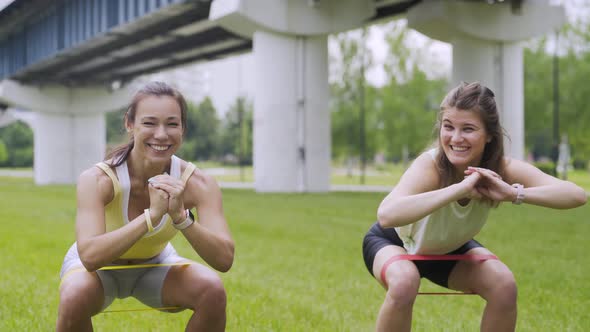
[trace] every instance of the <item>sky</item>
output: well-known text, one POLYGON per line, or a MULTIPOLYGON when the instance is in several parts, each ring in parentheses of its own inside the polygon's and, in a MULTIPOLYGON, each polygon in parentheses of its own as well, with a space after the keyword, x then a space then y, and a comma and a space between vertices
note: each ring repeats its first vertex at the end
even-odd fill
POLYGON ((4 9, 7 6, 15 0, 0 0, 0 10, 4 9))

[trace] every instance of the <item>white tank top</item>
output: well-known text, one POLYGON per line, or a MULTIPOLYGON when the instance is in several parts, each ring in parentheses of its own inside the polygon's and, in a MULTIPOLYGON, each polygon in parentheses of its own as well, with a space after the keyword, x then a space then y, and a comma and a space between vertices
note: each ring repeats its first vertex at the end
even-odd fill
MULTIPOLYGON (((395 228, 396 232, 402 240, 405 248, 409 254, 444 254, 456 249, 473 238, 482 229, 486 222, 490 207, 489 205, 477 200, 470 200, 466 206, 462 206, 455 201, 447 205, 442 207, 431 214, 414 223, 407 225, 395 228)), ((434 159, 437 152, 436 148, 427 152, 434 159)))

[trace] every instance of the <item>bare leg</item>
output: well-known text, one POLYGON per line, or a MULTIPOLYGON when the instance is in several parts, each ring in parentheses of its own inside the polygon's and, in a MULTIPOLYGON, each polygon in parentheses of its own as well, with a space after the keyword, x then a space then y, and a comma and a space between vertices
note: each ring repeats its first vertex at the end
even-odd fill
MULTIPOLYGON (((471 291, 477 293, 487 302, 483 313, 481 324, 481 331, 515 331, 517 315, 517 289, 514 277, 512 273, 505 264, 498 260, 488 260, 483 262, 471 261, 459 261, 449 276, 449 287, 456 290, 465 291, 471 291)), ((470 250, 467 254, 491 254, 490 251, 484 248, 475 248, 470 250)))
POLYGON ((58 311, 58 317, 56 327, 56 331, 60 332, 65 331, 93 331, 91 317, 101 311, 104 300, 102 285, 96 273, 92 273, 81 271, 79 272, 74 272, 65 278, 62 283, 60 289, 60 301, 58 311))
POLYGON ((194 311, 186 327, 186 331, 224 331, 226 323, 226 295, 224 287, 220 278, 214 271, 200 264, 193 264, 189 266, 173 266, 169 271, 164 282, 162 293, 162 301, 165 306, 178 306, 190 309, 194 311))
MULTIPOLYGON (((410 261, 396 261, 389 266, 386 272, 387 285, 389 285, 384 302, 381 307, 377 320, 377 331, 411 331, 413 305, 420 285, 420 277, 416 266, 410 261)), ((398 255, 407 254, 403 248, 392 245, 383 248, 378 251, 375 258, 373 266, 373 273, 382 286, 386 286, 380 278, 381 269, 386 261, 393 256, 398 255)))

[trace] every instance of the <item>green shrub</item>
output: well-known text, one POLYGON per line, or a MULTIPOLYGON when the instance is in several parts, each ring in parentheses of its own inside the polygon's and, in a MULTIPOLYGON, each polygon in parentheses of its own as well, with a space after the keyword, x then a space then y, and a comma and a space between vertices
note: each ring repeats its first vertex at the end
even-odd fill
POLYGON ((7 161, 9 156, 8 153, 6 146, 2 139, 0 139, 0 165, 4 165, 7 161))
POLYGON ((588 165, 588 161, 586 160, 575 158, 573 161, 573 165, 574 169, 579 169, 583 170, 587 169, 588 165))
POLYGON ((554 162, 550 161, 545 161, 543 162, 535 162, 534 165, 542 171, 550 175, 551 175, 555 176, 556 174, 555 166, 554 162))

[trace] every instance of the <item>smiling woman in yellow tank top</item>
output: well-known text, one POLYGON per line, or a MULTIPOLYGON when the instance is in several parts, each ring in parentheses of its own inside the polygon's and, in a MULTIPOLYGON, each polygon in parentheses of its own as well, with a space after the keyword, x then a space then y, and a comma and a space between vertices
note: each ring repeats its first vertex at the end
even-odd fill
POLYGON ((226 296, 224 287, 217 273, 210 268, 179 256, 169 242, 179 231, 186 238, 199 256, 215 270, 225 272, 231 268, 234 256, 234 244, 222 208, 221 192, 215 180, 193 165, 173 155, 181 145, 186 123, 187 104, 180 93, 164 83, 154 82, 148 84, 137 92, 125 114, 125 127, 130 135, 130 142, 114 150, 104 161, 85 171, 78 178, 77 193, 76 240, 67 253, 61 271, 60 300, 57 324, 57 331, 79 331, 92 329, 91 317, 108 307, 114 299, 132 296, 154 308, 171 307, 196 311, 187 322, 186 331, 224 331, 226 318, 226 296), (137 264, 150 264, 150 268, 128 269, 120 268, 137 264), (190 209, 196 210, 197 221, 190 209), (191 264, 178 266, 183 261, 191 264))

